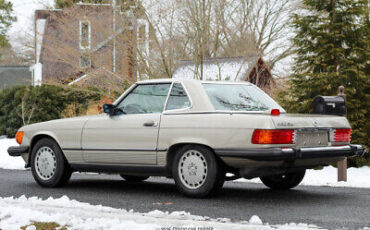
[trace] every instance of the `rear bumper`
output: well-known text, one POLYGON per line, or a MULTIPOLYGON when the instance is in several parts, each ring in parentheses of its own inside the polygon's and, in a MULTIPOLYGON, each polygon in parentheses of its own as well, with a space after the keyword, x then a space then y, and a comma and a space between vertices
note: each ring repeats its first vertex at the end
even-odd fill
POLYGON ((22 156, 20 155, 25 154, 29 152, 29 146, 12 146, 8 148, 8 151, 7 149, 9 155, 14 157, 18 156, 22 156))
POLYGON ((363 146, 359 145, 351 145, 339 146, 320 147, 304 148, 275 148, 253 149, 216 149, 215 152, 218 156, 223 157, 241 158, 259 161, 276 161, 285 160, 304 159, 323 158, 340 157, 359 156, 363 156, 366 152, 363 146))

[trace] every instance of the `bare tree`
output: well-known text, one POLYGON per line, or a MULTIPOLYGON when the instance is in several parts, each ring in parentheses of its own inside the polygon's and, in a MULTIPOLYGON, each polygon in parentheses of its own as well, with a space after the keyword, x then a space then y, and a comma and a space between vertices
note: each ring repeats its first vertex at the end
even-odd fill
POLYGON ((225 56, 247 56, 251 54, 257 54, 265 57, 271 69, 275 67, 277 63, 293 53, 293 48, 290 42, 291 33, 289 27, 291 13, 295 10, 295 1, 283 0, 264 0, 260 1, 246 0, 194 0, 172 1, 163 4, 162 0, 145 1, 144 7, 145 11, 145 18, 151 27, 150 40, 151 38, 150 54, 137 50, 137 56, 140 70, 144 72, 150 77, 171 77, 176 64, 179 59, 188 59, 193 61, 197 67, 197 76, 202 76, 202 63, 204 59, 225 56), (144 67, 140 68, 142 63, 144 67))
POLYGON ((289 40, 291 33, 289 27, 291 21, 290 17, 295 10, 295 2, 288 0, 267 0, 257 1, 241 0, 241 4, 246 9, 240 8, 243 12, 249 12, 250 13, 249 17, 245 19, 251 33, 254 37, 258 51, 263 55, 268 57, 270 67, 272 70, 277 62, 285 58, 293 53, 293 45, 289 40))
POLYGON ((55 64, 56 75, 68 70, 78 74, 71 79, 87 74, 98 78, 103 75, 105 76, 101 81, 113 88, 118 85, 116 79, 127 79, 127 73, 120 73, 112 70, 112 63, 108 63, 110 53, 104 51, 104 47, 108 48, 112 46, 115 39, 119 46, 125 46, 125 54, 116 58, 124 60, 131 59, 136 60, 131 63, 132 69, 140 78, 156 78, 171 77, 179 61, 185 59, 193 61, 197 68, 197 74, 201 79, 203 75, 203 60, 207 58, 242 56, 248 57, 251 53, 263 56, 272 71, 277 63, 292 54, 293 50, 289 40, 291 34, 289 28, 290 16, 294 9, 294 2, 287 0, 263 0, 259 1, 249 0, 178 0, 171 1, 155 0, 148 0, 137 3, 136 8, 131 7, 125 11, 117 12, 116 30, 112 30, 112 12, 102 13, 95 19, 91 19, 94 28, 96 40, 101 40, 100 44, 96 44, 89 49, 82 50, 72 43, 79 39, 78 29, 74 26, 73 22, 80 19, 79 13, 75 10, 71 9, 65 12, 63 16, 58 16, 58 30, 49 32, 44 35, 49 42, 43 46, 44 60, 55 64), (91 61, 92 65, 88 67, 81 67, 79 60, 84 56, 91 61), (69 37, 61 37, 60 34, 69 34, 69 37), (60 72, 60 65, 64 66, 60 72))
POLYGON ((25 65, 29 64, 29 59, 25 57, 22 55, 16 55, 18 54, 14 51, 13 47, 9 46, 9 47, 0 48, 1 57, 0 58, 0 63, 3 65, 25 65))
POLYGON ((36 96, 32 96, 29 88, 26 88, 21 99, 21 109, 18 113, 18 116, 22 119, 23 125, 24 126, 30 124, 30 122, 33 116, 35 110, 37 106, 36 105, 36 96), (30 100, 31 98, 31 102, 30 100))

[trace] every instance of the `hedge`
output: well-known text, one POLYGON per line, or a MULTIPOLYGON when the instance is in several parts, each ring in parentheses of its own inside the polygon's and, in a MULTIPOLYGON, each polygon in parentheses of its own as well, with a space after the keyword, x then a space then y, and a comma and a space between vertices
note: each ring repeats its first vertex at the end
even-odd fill
POLYGON ((0 135, 6 135, 13 138, 19 128, 25 125, 39 122, 62 118, 63 116, 63 112, 70 104, 75 104, 75 114, 82 114, 86 111, 88 106, 91 101, 98 101, 102 94, 98 91, 52 85, 34 86, 18 86, 0 91, 0 135))

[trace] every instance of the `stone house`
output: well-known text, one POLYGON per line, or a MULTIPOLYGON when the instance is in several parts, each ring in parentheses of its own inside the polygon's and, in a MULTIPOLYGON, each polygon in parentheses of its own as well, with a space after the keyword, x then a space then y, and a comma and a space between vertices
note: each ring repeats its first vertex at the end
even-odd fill
POLYGON ((91 84, 98 85, 105 84, 112 85, 112 79, 115 83, 125 81, 133 82, 136 81, 135 61, 134 53, 137 37, 137 23, 134 15, 127 12, 122 12, 120 8, 110 4, 97 4, 79 3, 62 10, 58 9, 54 10, 36 10, 35 15, 35 65, 31 67, 35 80, 34 85, 49 82, 76 84, 85 83, 91 81, 91 84))

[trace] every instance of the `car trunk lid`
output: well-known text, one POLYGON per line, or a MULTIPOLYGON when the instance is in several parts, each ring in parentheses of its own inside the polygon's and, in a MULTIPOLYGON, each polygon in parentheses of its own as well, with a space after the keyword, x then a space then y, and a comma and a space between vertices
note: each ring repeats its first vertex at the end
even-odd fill
POLYGON ((278 116, 272 116, 273 123, 277 129, 296 129, 295 139, 296 137, 295 145, 298 147, 311 147, 328 146, 330 141, 330 130, 333 128, 350 128, 350 125, 345 117, 335 116, 320 115, 302 114, 282 114, 278 116))
POLYGON ((272 116, 273 123, 277 129, 304 128, 350 128, 350 125, 345 117, 337 116, 322 115, 300 114, 282 114, 277 116, 272 116))

